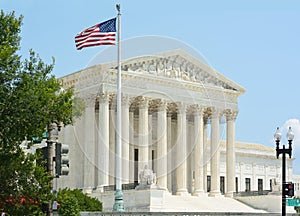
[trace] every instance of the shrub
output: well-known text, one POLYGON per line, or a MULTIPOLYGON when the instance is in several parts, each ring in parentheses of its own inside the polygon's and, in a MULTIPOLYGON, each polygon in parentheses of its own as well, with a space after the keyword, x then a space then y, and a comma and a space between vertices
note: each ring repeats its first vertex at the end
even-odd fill
POLYGON ((58 213, 62 215, 79 215, 80 210, 81 211, 102 211, 102 204, 98 199, 90 197, 82 192, 81 190, 77 189, 72 190, 67 188, 58 191, 57 200, 60 205, 58 213))

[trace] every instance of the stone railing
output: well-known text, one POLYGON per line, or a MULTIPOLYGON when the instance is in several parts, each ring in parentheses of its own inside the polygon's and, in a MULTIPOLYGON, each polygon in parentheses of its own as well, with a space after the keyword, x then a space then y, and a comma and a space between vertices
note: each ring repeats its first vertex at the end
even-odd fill
POLYGON ((261 191, 252 191, 238 192, 234 192, 234 197, 240 197, 251 196, 255 196, 268 195, 269 192, 270 194, 271 190, 263 190, 261 191))
MULTIPOLYGON (((122 190, 134 190, 138 184, 139 183, 130 183, 126 184, 122 184, 122 190)), ((111 191, 115 191, 116 189, 116 185, 107 185, 109 186, 104 186, 104 192, 111 191)))

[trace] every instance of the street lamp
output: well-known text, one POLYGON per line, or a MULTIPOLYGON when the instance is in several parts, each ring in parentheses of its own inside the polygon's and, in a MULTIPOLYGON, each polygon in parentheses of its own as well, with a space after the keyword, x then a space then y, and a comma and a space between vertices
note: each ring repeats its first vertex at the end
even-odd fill
POLYGON ((279 127, 277 127, 277 129, 274 135, 274 137, 276 144, 276 155, 278 160, 280 154, 282 154, 282 215, 285 216, 286 214, 286 194, 284 189, 286 184, 286 178, 285 180, 286 174, 286 159, 285 154, 289 154, 290 159, 291 158, 292 152, 292 142, 294 138, 294 135, 291 129, 291 127, 290 126, 287 134, 286 137, 288 141, 288 149, 286 149, 284 144, 283 144, 281 149, 280 150, 279 145, 281 138, 281 133, 279 129, 279 127))

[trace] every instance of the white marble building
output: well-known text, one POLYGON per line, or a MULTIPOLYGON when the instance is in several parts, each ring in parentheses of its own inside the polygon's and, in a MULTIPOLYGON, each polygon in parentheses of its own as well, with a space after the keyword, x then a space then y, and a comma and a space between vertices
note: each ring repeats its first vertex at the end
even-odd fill
MULTIPOLYGON (((205 194, 212 196, 218 196, 222 194, 232 198, 234 192, 243 191, 249 191, 270 190, 270 179, 281 179, 281 160, 276 159, 274 149, 262 145, 237 142, 235 140, 235 122, 238 115, 238 97, 244 93, 245 89, 222 75, 207 65, 182 50, 175 50, 148 56, 142 56, 122 61, 122 184, 139 183, 138 175, 146 165, 156 173, 157 185, 175 195, 184 195, 189 194, 199 196, 205 194)), ((63 176, 56 180, 55 187, 81 188, 86 192, 98 191, 103 193, 105 186, 115 185, 115 163, 116 111, 116 93, 117 63, 108 63, 90 67, 61 78, 65 88, 74 86, 78 96, 86 102, 86 108, 81 118, 76 120, 75 126, 68 126, 61 132, 60 141, 70 145, 70 172, 68 176, 63 176)), ((292 160, 287 161, 287 179, 292 178, 292 160)))

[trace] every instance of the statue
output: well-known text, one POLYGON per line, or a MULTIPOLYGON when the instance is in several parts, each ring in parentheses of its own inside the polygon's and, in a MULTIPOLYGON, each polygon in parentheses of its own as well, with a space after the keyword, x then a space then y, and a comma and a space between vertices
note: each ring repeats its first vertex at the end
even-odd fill
POLYGON ((149 170, 147 165, 145 165, 144 170, 140 172, 139 176, 141 184, 144 185, 151 185, 156 183, 156 176, 150 168, 149 170))
POLYGON ((146 164, 144 168, 139 175, 140 183, 137 187, 136 189, 145 189, 149 188, 154 185, 156 185, 156 175, 151 169, 150 170, 146 164))

